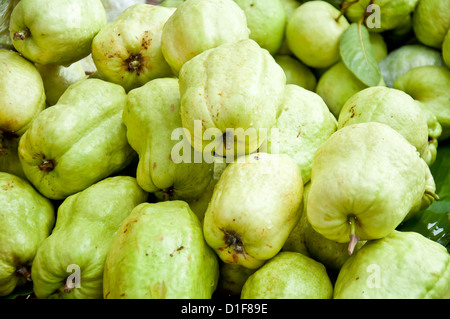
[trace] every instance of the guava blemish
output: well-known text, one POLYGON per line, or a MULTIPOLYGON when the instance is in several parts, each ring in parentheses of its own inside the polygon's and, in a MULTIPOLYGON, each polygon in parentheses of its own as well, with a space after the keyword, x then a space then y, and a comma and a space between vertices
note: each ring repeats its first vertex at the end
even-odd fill
POLYGON ((29 29, 25 27, 24 30, 20 31, 14 33, 13 38, 13 40, 25 40, 27 38, 31 37, 31 33, 29 29))
POLYGON ((168 188, 163 190, 162 192, 163 196, 163 200, 166 201, 170 199, 175 193, 174 187, 172 186, 168 188))
POLYGON ((141 45, 145 50, 148 50, 148 48, 151 44, 152 40, 153 39, 149 38, 149 31, 145 31, 144 33, 144 37, 142 38, 141 45))
POLYGON ((8 182, 7 184, 2 186, 2 190, 7 191, 12 189, 13 187, 14 189, 14 183, 12 182, 8 182))
POLYGON ((170 257, 173 257, 174 252, 178 252, 182 250, 183 248, 184 250, 184 246, 180 246, 180 247, 176 249, 173 253, 170 254, 170 257))
POLYGON ((38 166, 41 171, 44 171, 48 173, 52 171, 54 171, 53 170, 55 166, 55 161, 51 159, 49 160, 45 160, 40 164, 38 166))
POLYGON ((136 72, 136 75, 139 76, 142 68, 142 56, 141 54, 137 54, 135 55, 131 54, 125 61, 125 62, 127 65, 128 71, 132 72, 136 72))

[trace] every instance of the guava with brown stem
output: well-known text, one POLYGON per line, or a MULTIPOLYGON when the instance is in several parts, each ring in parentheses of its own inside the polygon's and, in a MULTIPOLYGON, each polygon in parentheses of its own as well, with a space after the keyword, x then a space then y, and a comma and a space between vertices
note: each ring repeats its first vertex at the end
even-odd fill
POLYGON ((343 127, 335 132, 317 151, 314 157, 311 176, 311 186, 307 201, 307 217, 313 229, 328 239, 341 243, 349 243, 348 250, 351 255, 358 240, 371 240, 385 237, 393 231, 404 219, 415 204, 421 200, 425 192, 427 175, 423 162, 415 148, 398 132, 386 124, 375 122, 364 122, 343 127))
POLYGON ((55 105, 47 108, 37 116, 20 140, 18 150, 19 158, 25 174, 29 181, 45 196, 51 199, 63 199, 88 187, 104 178, 126 167, 136 155, 135 151, 129 145, 126 135, 126 128, 122 121, 122 113, 126 103, 126 92, 120 85, 97 79, 81 79, 68 87, 55 105))
POLYGON ((2 208, 0 215, 0 226, 2 230, 0 233, 0 296, 7 296, 17 288, 23 285, 31 280, 32 266, 33 261, 39 248, 43 242, 50 234, 54 226, 56 217, 53 203, 37 191, 27 180, 5 172, 0 172, 0 204, 2 208))
POLYGON ((224 262, 241 265, 254 270, 280 251, 300 217, 299 205, 301 205, 303 190, 303 183, 300 171, 296 163, 287 154, 272 154, 259 152, 239 157, 232 163, 228 164, 216 185, 209 205, 204 217, 203 228, 206 241, 224 262))
POLYGON ((11 38, 15 49, 32 62, 43 64, 57 64, 67 66, 89 55, 93 38, 107 22, 106 13, 101 0, 42 0, 38 2, 31 0, 21 0, 15 7, 11 14, 9 29, 11 38))
POLYGON ((127 138, 130 144, 136 151, 139 157, 139 161, 135 176, 140 186, 147 191, 153 193, 161 200, 169 200, 178 199, 191 201, 199 198, 205 191, 213 177, 213 163, 207 163, 203 158, 197 160, 194 148, 184 138, 179 142, 173 139, 173 132, 182 127, 180 108, 180 98, 178 78, 159 78, 150 81, 142 86, 130 91, 127 96, 127 102, 122 115, 122 119, 127 129, 127 138), (174 151, 179 143, 181 143, 188 154, 181 154, 174 151))
POLYGON ((56 224, 50 236, 45 239, 39 249, 33 262, 31 275, 35 295, 41 299, 101 299, 103 295, 103 270, 106 256, 114 236, 123 221, 130 213, 135 206, 146 201, 148 194, 137 183, 135 178, 128 176, 113 176, 105 179, 65 199, 58 208, 56 224), (79 268, 79 272, 74 272, 75 266, 79 268))
POLYGON ((161 44, 162 31, 164 25, 175 9, 141 3, 133 5, 127 8, 115 19, 102 28, 94 38, 92 44, 92 59, 101 78, 123 86, 127 92, 144 84, 153 79, 157 78, 174 76, 162 53, 161 44))

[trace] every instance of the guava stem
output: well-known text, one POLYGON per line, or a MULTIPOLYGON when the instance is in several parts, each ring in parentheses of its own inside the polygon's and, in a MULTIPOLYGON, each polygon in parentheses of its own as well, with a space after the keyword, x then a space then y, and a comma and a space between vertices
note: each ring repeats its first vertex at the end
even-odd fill
POLYGON ((440 199, 438 195, 432 191, 427 189, 425 190, 425 194, 432 196, 436 201, 439 201, 440 199))
POLYGON ((340 12, 338 16, 335 20, 337 22, 339 22, 339 20, 345 13, 350 6, 358 2, 359 2, 359 0, 355 0, 350 2, 345 1, 342 5, 340 12))
POLYGON ((67 281, 64 287, 64 292, 66 293, 70 293, 73 289, 73 287, 70 287, 67 283, 67 281))
POLYGON ((350 241, 348 247, 348 254, 351 255, 352 255, 353 252, 355 247, 359 240, 359 239, 356 235, 356 217, 352 215, 348 217, 348 222, 350 225, 350 233, 349 238, 350 236, 350 241))
POLYGON ((51 172, 54 168, 55 164, 54 160, 44 160, 39 166, 38 164, 39 169, 44 171, 47 172, 51 172))
POLYGON ((24 277, 27 281, 31 281, 31 274, 29 270, 26 266, 22 266, 16 270, 17 273, 24 277))
POLYGON ((135 55, 130 55, 126 61, 126 62, 128 65, 128 70, 131 72, 137 72, 135 73, 139 76, 140 75, 141 61, 141 54, 137 54, 135 55))
POLYGON ((129 68, 133 70, 137 70, 140 66, 140 62, 136 60, 132 61, 129 64, 129 68))
POLYGON ((13 38, 15 40, 25 40, 27 38, 31 37, 30 29, 26 28, 22 31, 19 31, 14 33, 13 38))

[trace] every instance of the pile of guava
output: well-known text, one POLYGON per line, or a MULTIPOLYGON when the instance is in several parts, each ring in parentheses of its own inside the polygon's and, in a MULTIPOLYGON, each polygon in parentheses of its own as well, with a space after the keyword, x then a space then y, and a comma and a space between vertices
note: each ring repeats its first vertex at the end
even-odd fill
POLYGON ((164 0, 157 1, 103 0, 3 0, 0 4, 0 298, 71 299, 450 299, 450 0, 367 0, 345 1, 249 0, 164 0))

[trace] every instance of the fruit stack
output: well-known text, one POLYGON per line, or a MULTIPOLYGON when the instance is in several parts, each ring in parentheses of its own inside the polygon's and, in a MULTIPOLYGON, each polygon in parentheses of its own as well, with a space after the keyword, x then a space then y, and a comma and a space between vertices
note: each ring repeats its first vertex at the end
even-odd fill
POLYGON ((216 298, 267 299, 331 299, 450 298, 450 143, 450 0, 334 1, 256 0, 115 1, 107 0, 5 0, 0 5, 0 297, 15 297, 85 299, 212 299, 216 298))

